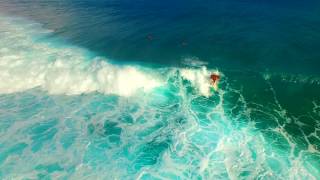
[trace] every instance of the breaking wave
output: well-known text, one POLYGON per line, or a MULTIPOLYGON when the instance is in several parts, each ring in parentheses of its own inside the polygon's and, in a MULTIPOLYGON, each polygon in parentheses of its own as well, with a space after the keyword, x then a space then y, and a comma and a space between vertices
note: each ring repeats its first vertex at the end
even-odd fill
MULTIPOLYGON (((164 85, 164 77, 159 73, 155 73, 153 70, 136 66, 122 66, 109 63, 105 58, 94 56, 83 49, 72 46, 63 46, 58 43, 51 43, 40 38, 46 39, 46 35, 53 32, 44 29, 38 24, 30 21, 26 27, 17 26, 17 21, 26 23, 22 19, 16 18, 1 18, 0 26, 4 35, 0 43, 0 78, 4 80, 0 84, 0 93, 12 93, 19 92, 38 87, 52 94, 58 94, 75 95, 85 93, 98 92, 106 94, 114 94, 124 96, 129 96, 135 93, 139 90, 149 91, 156 87, 164 85), (35 40, 33 36, 38 37, 35 40)), ((202 65, 202 68, 176 69, 171 69, 171 71, 181 71, 181 75, 192 82, 193 85, 199 89, 200 93, 206 96, 210 96, 210 82, 208 78, 211 72, 202 65)))
POLYGON ((219 91, 211 91, 208 76, 215 71, 202 67, 150 69, 137 66, 122 66, 113 64, 101 57, 97 57, 84 49, 55 42, 47 37, 52 32, 43 28, 39 24, 18 18, 0 17, 0 179, 18 179, 23 178, 37 179, 53 178, 86 179, 212 179, 316 179, 320 175, 319 166, 320 101, 313 98, 305 112, 299 114, 283 104, 277 88, 268 76, 259 75, 249 76, 223 72, 219 91))
POLYGON ((52 94, 64 94, 71 95, 94 92, 99 92, 107 94, 115 94, 125 96, 133 95, 139 88, 148 91, 162 84, 155 74, 147 73, 137 67, 129 66, 117 66, 109 63, 105 59, 97 57, 90 57, 87 52, 79 48, 70 46, 66 47, 57 47, 47 42, 41 42, 32 38, 35 33, 43 31, 42 36, 47 34, 37 23, 30 24, 26 27, 17 26, 14 22, 20 19, 10 19, 0 18, 0 25, 3 36, 0 43, 0 79, 3 79, 0 83, 0 93, 11 93, 24 91, 33 88, 40 87, 52 94))

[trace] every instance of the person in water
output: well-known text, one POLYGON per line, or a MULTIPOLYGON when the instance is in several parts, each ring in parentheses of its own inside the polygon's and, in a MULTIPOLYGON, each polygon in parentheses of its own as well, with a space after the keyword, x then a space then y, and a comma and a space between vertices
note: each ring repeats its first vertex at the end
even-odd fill
POLYGON ((152 35, 150 33, 149 36, 148 34, 146 38, 148 39, 148 41, 152 41, 154 39, 152 35))
POLYGON ((214 89, 217 90, 218 88, 218 83, 220 79, 220 75, 218 74, 213 73, 213 74, 210 75, 211 82, 214 89))

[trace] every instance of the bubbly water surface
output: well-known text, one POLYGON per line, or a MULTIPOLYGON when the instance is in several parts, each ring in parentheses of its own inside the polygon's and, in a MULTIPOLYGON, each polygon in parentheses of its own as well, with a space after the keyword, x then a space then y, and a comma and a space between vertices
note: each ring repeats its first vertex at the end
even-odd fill
MULTIPOLYGON (((320 177, 320 121, 319 78, 315 76, 270 73, 266 72, 262 73, 226 71, 222 73, 222 81, 217 92, 211 89, 206 78, 213 69, 193 67, 185 68, 149 68, 136 65, 116 65, 84 49, 64 43, 50 37, 51 31, 43 28, 40 24, 21 18, 2 15, 0 24, 0 179, 231 179, 316 179, 320 177)), ((205 65, 198 61, 187 59, 188 64, 205 65)))
POLYGON ((319 74, 320 10, 319 1, 261 1, 233 0, 202 2, 188 0, 184 1, 160 1, 94 0, 38 1, 2 0, 0 4, 0 179, 320 179, 320 78, 319 74), (208 78, 211 72, 220 72, 222 78, 217 92, 212 89, 208 78))

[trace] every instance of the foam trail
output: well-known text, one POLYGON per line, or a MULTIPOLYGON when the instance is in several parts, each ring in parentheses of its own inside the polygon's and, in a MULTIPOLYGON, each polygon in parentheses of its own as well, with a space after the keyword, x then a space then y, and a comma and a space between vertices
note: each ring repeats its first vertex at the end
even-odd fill
POLYGON ((202 61, 197 57, 189 57, 185 58, 182 62, 182 64, 183 64, 187 66, 195 67, 199 67, 203 66, 208 65, 208 62, 202 61))
POLYGON ((320 77, 317 75, 307 75, 301 74, 283 73, 276 73, 264 72, 262 74, 265 80, 268 80, 272 78, 280 78, 282 81, 291 83, 302 84, 307 84, 320 85, 320 77))
POLYGON ((118 66, 108 63, 105 59, 97 57, 91 58, 85 50, 75 47, 70 46, 64 47, 58 47, 48 43, 36 41, 32 36, 37 32, 48 33, 34 23, 26 27, 17 26, 12 19, 1 18, 0 26, 1 28, 0 57, 0 93, 4 94, 24 91, 33 88, 40 87, 52 94, 62 94, 73 95, 85 93, 95 92, 95 91, 107 94, 115 94, 123 96, 129 96, 141 89, 147 91, 161 85, 160 80, 156 80, 156 76, 149 73, 144 72, 137 67, 129 66, 118 66))
MULTIPOLYGON (((0 18, 0 93, 13 93, 0 96, 0 179, 43 179, 47 178, 82 179, 210 179, 315 179, 319 176, 319 147, 316 143, 319 138, 319 115, 320 103, 318 99, 313 100, 308 119, 304 117, 294 119, 301 121, 300 125, 309 124, 314 118, 314 125, 309 127, 301 134, 305 139, 294 139, 285 126, 302 129, 289 121, 290 110, 284 109, 271 82, 261 79, 253 79, 261 88, 250 88, 250 77, 246 76, 240 88, 234 81, 228 81, 230 74, 221 80, 221 89, 211 95, 209 77, 211 70, 190 68, 181 69, 167 68, 154 70, 130 66, 118 66, 107 63, 104 58, 94 57, 83 49, 52 42, 43 37, 50 32, 33 23, 17 19, 0 18), (149 95, 137 94, 130 98, 120 97, 132 95, 140 89, 149 90, 165 84, 159 79, 166 79, 166 85, 151 91, 149 95), (64 96, 68 94, 81 94, 96 91, 108 94, 116 94, 121 96, 113 96, 97 93, 92 93, 80 96, 64 96), (50 96, 45 92, 37 90, 25 91, 37 87, 52 94, 62 94, 58 96, 50 96), (261 100, 252 97, 260 94, 270 98, 261 100), (301 142, 306 142, 308 147, 297 149, 301 142)), ((264 76, 265 80, 271 77, 264 76)))

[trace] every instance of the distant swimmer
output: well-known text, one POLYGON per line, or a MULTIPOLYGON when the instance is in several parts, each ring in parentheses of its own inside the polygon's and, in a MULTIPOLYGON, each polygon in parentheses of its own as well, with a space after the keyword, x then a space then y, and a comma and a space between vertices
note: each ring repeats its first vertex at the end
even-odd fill
POLYGON ((216 73, 214 73, 210 75, 211 82, 214 89, 217 90, 218 88, 218 83, 220 79, 220 75, 216 73))
POLYGON ((152 41, 154 39, 152 35, 150 33, 149 36, 148 34, 146 38, 150 41, 152 41))
POLYGON ((181 46, 187 46, 189 44, 185 41, 182 41, 181 44, 181 46))

